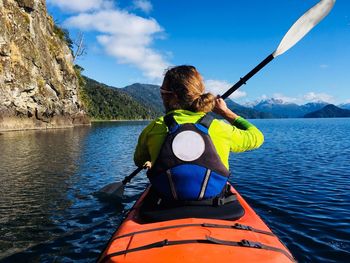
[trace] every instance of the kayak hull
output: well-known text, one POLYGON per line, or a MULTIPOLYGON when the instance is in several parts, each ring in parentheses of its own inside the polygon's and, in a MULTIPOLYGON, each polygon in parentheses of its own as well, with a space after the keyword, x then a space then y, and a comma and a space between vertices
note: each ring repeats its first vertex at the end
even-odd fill
POLYGON ((146 263, 150 262, 154 263, 161 262, 179 262, 183 263, 192 262, 218 262, 222 261, 233 262, 296 262, 288 250, 233 187, 231 186, 231 192, 235 194, 239 202, 244 209, 244 215, 240 218, 236 220, 226 220, 202 218, 189 218, 170 220, 161 222, 149 223, 143 221, 140 217, 139 211, 142 204, 148 193, 149 189, 147 189, 133 207, 124 221, 113 235, 106 248, 101 254, 98 262, 141 262, 146 263))

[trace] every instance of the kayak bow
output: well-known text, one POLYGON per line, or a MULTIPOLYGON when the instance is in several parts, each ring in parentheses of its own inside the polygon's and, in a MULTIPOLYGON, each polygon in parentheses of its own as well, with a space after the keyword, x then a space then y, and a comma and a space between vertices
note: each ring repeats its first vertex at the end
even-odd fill
POLYGON ((236 195, 237 200, 244 210, 244 215, 238 219, 228 220, 201 218, 188 218, 176 219, 159 222, 145 222, 140 216, 140 209, 151 190, 147 189, 133 207, 125 220, 113 235, 106 248, 101 254, 98 262, 141 262, 145 263, 150 262, 156 263, 161 262, 179 262, 183 263, 192 262, 276 262, 280 263, 287 262, 296 262, 288 250, 231 185, 231 192, 236 195))

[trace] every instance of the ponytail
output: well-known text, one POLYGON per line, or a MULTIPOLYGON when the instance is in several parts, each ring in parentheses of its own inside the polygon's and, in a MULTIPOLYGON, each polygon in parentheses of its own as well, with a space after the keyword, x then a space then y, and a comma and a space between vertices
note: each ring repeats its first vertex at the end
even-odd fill
POLYGON ((191 111, 200 112, 204 112, 206 113, 212 111, 215 105, 215 97, 213 94, 209 93, 206 93, 199 96, 199 97, 194 100, 190 108, 191 111))

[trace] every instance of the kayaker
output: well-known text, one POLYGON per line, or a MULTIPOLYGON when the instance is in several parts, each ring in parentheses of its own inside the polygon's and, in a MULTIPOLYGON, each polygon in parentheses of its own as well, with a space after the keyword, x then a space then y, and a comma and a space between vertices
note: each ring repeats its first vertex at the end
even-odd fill
POLYGON ((264 140, 263 134, 252 124, 229 109, 224 100, 209 93, 205 93, 205 88, 203 80, 199 72, 192 66, 183 65, 169 69, 166 73, 160 91, 165 109, 167 114, 151 122, 142 132, 139 138, 134 157, 134 161, 137 166, 141 166, 148 161, 148 176, 155 191, 163 198, 171 200, 202 200, 213 199, 221 194, 229 176, 229 152, 242 152, 255 149, 261 146, 264 140), (224 118, 228 122, 210 117, 209 112, 213 112, 224 118))

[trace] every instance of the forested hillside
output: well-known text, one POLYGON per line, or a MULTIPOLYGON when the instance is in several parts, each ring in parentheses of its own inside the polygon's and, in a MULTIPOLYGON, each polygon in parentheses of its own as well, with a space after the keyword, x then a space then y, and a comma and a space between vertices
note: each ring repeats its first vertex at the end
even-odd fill
POLYGON ((140 103, 133 98, 123 90, 108 86, 86 77, 84 77, 84 83, 82 91, 86 109, 90 117, 96 120, 122 120, 151 119, 160 115, 155 110, 140 103))
POLYGON ((163 103, 161 98, 159 89, 160 87, 156 85, 136 83, 129 86, 124 87, 123 90, 133 97, 136 100, 142 104, 147 106, 157 112, 161 115, 163 115, 165 110, 164 109, 163 103))
MULTIPOLYGON (((117 88, 108 86, 86 77, 84 77, 85 84, 83 90, 83 96, 88 113, 92 118, 104 120, 117 119, 151 119, 159 116, 164 115, 164 108, 159 91, 159 86, 155 85, 137 83, 123 88, 117 88)), ((240 105, 230 100, 227 100, 227 105, 238 114, 246 118, 254 119, 257 118, 273 118, 274 116, 270 113, 260 112, 240 105)))

